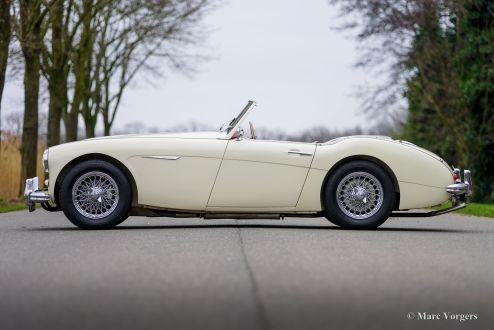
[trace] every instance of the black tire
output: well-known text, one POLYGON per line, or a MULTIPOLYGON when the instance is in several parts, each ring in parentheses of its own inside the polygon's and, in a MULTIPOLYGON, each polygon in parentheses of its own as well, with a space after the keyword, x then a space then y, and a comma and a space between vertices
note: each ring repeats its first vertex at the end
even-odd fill
MULTIPOLYGON (((110 229, 121 223, 127 218, 132 199, 132 194, 131 187, 128 180, 121 170, 112 164, 101 160, 88 160, 74 166, 67 174, 64 178, 60 186, 59 199, 62 210, 66 216, 72 223, 80 228, 87 229, 110 229), (105 206, 97 211, 91 210, 84 206, 84 202, 77 202, 78 197, 74 197, 74 186, 80 187, 85 190, 88 185, 83 185, 84 181, 89 182, 93 176, 100 178, 112 187, 116 185, 117 189, 107 189, 96 191, 91 190, 92 198, 91 202, 95 205, 96 201, 101 202, 102 200, 106 202, 105 206)), ((80 196, 89 196, 79 192, 80 196)))
POLYGON ((393 183, 386 171, 374 163, 367 161, 352 161, 341 166, 332 173, 326 184, 324 192, 324 201, 326 217, 333 223, 346 229, 374 229, 378 227, 388 219, 394 207, 396 198, 396 194, 393 183))
POLYGON ((117 224, 115 225, 118 225, 122 223, 126 220, 128 220, 126 219, 130 216, 127 215, 126 216, 119 220, 117 224))

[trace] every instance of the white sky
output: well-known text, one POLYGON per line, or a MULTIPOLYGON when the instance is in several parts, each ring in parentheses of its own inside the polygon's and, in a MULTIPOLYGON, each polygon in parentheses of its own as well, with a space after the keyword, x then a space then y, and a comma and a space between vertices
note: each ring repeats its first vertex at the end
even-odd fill
MULTIPOLYGON (((134 84, 126 91, 114 127, 119 128, 130 122, 138 121, 150 126, 165 128, 193 121, 217 127, 237 114, 250 98, 258 102, 258 106, 251 117, 256 126, 283 130, 289 134, 320 124, 335 129, 365 126, 366 117, 359 112, 360 101, 353 94, 366 77, 363 72, 352 67, 358 56, 356 52, 356 42, 341 32, 330 29, 337 25, 337 11, 324 0, 230 0, 206 18, 206 26, 215 30, 206 43, 210 53, 215 59, 201 64, 198 72, 190 78, 174 73, 162 80, 154 81, 152 86, 144 82, 134 84)), ((22 78, 15 82, 7 82, 2 109, 6 112, 22 109, 22 78)))

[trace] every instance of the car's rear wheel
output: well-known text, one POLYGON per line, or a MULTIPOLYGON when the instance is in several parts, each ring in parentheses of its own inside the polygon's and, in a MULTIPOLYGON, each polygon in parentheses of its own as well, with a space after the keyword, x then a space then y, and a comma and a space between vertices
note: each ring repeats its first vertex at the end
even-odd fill
POLYGON ((376 228, 386 221, 393 209, 395 203, 396 195, 393 183, 386 171, 379 166, 369 161, 352 161, 341 166, 333 172, 327 182, 325 189, 324 200, 326 216, 330 221, 344 228, 351 229, 372 229, 376 228))
POLYGON ((78 227, 86 229, 106 229, 111 228, 121 223, 127 218, 132 198, 130 185, 125 175, 114 165, 104 161, 96 160, 89 160, 81 163, 75 166, 70 170, 61 183, 59 199, 62 210, 69 220, 78 227))

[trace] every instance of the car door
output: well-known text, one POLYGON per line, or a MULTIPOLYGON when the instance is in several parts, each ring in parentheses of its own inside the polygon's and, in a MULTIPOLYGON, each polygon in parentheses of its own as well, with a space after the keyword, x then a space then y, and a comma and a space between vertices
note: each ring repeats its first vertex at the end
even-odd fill
POLYGON ((150 138, 140 144, 134 155, 128 160, 128 164, 137 184, 138 192, 138 204, 169 209, 196 211, 205 210, 228 141, 217 139, 198 139, 150 138))
POLYGON ((221 166, 208 203, 208 209, 214 210, 223 209, 227 210, 235 208, 274 208, 295 207, 302 189, 315 152, 316 144, 242 139, 229 140, 221 166))

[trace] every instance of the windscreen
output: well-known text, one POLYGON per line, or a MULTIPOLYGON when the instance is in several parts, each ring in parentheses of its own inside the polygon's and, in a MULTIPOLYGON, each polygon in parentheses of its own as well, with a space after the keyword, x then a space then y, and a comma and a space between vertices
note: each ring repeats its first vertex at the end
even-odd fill
POLYGON ((249 109, 253 104, 255 102, 249 100, 247 104, 237 117, 233 118, 231 122, 229 123, 227 133, 229 133, 238 123, 243 117, 249 109))

